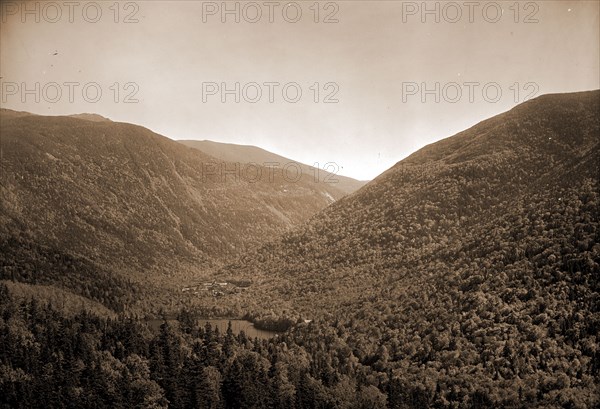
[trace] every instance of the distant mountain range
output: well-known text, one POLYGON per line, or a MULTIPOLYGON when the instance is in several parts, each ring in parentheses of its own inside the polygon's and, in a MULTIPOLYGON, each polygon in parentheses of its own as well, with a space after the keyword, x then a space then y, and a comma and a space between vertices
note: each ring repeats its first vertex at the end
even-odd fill
POLYGON ((367 183, 366 181, 360 181, 347 177, 331 173, 321 169, 317 169, 313 167, 273 153, 255 146, 222 143, 206 140, 201 141, 193 140, 180 140, 179 142, 187 146, 198 149, 203 152, 227 162, 248 163, 254 163, 262 165, 270 163, 278 163, 280 167, 289 164, 294 164, 294 167, 290 167, 290 172, 295 171, 295 165, 298 165, 302 173, 308 175, 312 176, 314 180, 320 183, 325 183, 339 190, 345 194, 349 194, 354 192, 367 183))
MULTIPOLYGON (((29 257, 34 260, 45 260, 55 254, 57 258, 70 257, 84 264, 90 276, 117 273, 128 280, 161 288, 177 288, 192 277, 198 277, 221 263, 269 240, 304 221, 346 193, 331 184, 315 182, 313 176, 260 166, 248 168, 240 164, 226 162, 135 125, 114 122, 94 114, 85 114, 68 117, 47 117, 2 109, 1 114, 1 172, 0 235, 4 249, 4 264, 21 271, 3 272, 4 277, 19 277, 28 282, 52 283, 58 280, 51 262, 47 271, 54 279, 37 277, 17 260, 29 257), (30 248, 29 256, 22 248, 30 248)), ((74 291, 81 295, 82 289, 76 285, 74 291)))

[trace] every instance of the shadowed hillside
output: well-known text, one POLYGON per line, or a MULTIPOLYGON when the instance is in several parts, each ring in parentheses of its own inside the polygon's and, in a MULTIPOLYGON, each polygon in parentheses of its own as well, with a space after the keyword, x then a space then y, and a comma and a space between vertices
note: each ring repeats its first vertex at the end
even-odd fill
MULTIPOLYGON (((23 253, 16 243, 22 240, 31 244, 31 259, 43 259, 53 252, 63 257, 83 257, 101 270, 106 269, 140 283, 175 289, 184 279, 200 276, 214 266, 276 236, 304 221, 333 201, 326 185, 313 183, 310 175, 295 176, 279 170, 255 167, 248 169, 216 159, 138 126, 108 121, 93 121, 67 117, 48 117, 2 110, 1 130, 0 237, 5 248, 4 257, 23 253), (39 246, 50 249, 48 254, 38 253, 39 246)), ((35 275, 22 271, 16 277, 30 277, 26 282, 34 282, 35 275)), ((5 259, 3 265, 20 265, 14 260, 5 259)), ((4 267, 3 278, 11 275, 4 267)))

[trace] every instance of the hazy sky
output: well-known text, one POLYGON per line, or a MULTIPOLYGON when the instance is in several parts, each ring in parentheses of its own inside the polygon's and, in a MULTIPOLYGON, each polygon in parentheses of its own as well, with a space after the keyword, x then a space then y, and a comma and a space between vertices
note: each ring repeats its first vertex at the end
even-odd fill
POLYGON ((254 145, 309 164, 332 162, 340 166, 339 173, 361 179, 371 179, 422 146, 451 135, 493 115, 504 112, 531 95, 600 89, 599 1, 522 1, 515 8, 515 1, 404 2, 400 1, 308 1, 290 2, 232 2, 225 3, 193 1, 2 2, 0 37, 2 107, 49 115, 95 112, 114 120, 140 124, 173 139, 202 139, 254 145), (223 93, 222 83, 231 93, 223 93))

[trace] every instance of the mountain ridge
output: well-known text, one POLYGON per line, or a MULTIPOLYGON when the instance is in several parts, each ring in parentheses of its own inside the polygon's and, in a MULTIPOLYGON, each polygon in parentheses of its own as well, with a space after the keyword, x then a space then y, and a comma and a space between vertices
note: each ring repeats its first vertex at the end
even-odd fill
POLYGON ((448 407, 451 401, 462 407, 597 407, 600 360, 596 339, 600 328, 599 298, 600 290, 600 193, 598 163, 600 156, 600 91, 541 97, 421 150, 395 165, 357 192, 334 203, 283 237, 249 252, 221 270, 216 278, 234 275, 252 282, 241 295, 220 297, 219 305, 233 304, 255 321, 272 328, 310 320, 308 327, 293 324, 291 332, 301 335, 325 327, 331 331, 327 342, 352 352, 336 356, 343 363, 348 355, 376 372, 372 385, 387 374, 394 387, 382 388, 396 407, 448 407))
MULTIPOLYGON (((307 247, 306 253, 327 261, 328 268, 347 264, 349 260, 356 260, 355 252, 338 257, 330 256, 315 248, 308 238, 312 238, 332 254, 336 253, 337 244, 346 240, 373 240, 365 235, 369 224, 375 224, 383 231, 381 239, 392 240, 398 220, 393 211, 410 213, 421 231, 423 221, 439 219, 430 209, 421 207, 427 202, 443 204, 445 211, 451 211, 455 222, 476 223, 467 219, 475 216, 483 221, 489 216, 477 202, 485 197, 487 209, 506 207, 509 199, 525 189, 527 194, 537 194, 546 190, 555 181, 559 182, 554 189, 567 188, 572 181, 579 183, 583 180, 597 178, 598 141, 595 133, 598 128, 598 118, 593 114, 597 111, 599 91, 572 94, 564 98, 560 94, 540 97, 496 117, 486 120, 455 136, 427 146, 399 162, 356 193, 337 202, 314 217, 298 229, 287 234, 279 244, 268 245, 256 255, 257 259, 272 260, 262 265, 254 260, 255 266, 248 268, 247 264, 255 255, 246 255, 232 266, 238 272, 248 269, 247 278, 272 280, 277 274, 269 278, 269 271, 276 271, 294 256, 303 259, 294 249, 288 255, 282 246, 289 244, 288 249, 307 247), (472 145, 457 153, 462 162, 456 162, 457 156, 439 156, 454 144, 463 145, 465 138, 484 138, 484 142, 500 148, 499 141, 513 147, 506 150, 472 145), (564 109, 554 103, 555 98, 571 103, 566 113, 577 112, 582 106, 589 105, 574 121, 582 120, 583 125, 573 124, 569 119, 557 120, 555 110, 564 109), (337 226, 326 225, 325 220, 332 216, 358 219, 364 226, 357 230, 354 223, 342 223, 337 226), (543 123, 538 124, 532 120, 539 112, 540 107, 550 110, 543 123), (533 136, 523 124, 533 127, 543 135, 514 146, 519 141, 533 136), (524 166, 514 168, 510 163, 517 163, 518 158, 525 162, 524 166), (568 134, 579 140, 579 145, 572 145, 568 134), (378 213, 378 218, 368 219, 374 208, 378 213), (480 156, 469 158, 474 152, 478 152, 480 156), (416 215, 413 207, 423 211, 416 215), (254 275, 256 269, 264 273, 254 275), (457 180, 460 186, 452 186, 457 180), (397 197, 400 190, 403 198, 397 197)), ((293 271, 302 271, 318 263, 306 260, 307 265, 293 267, 293 271)), ((371 245, 380 247, 375 240, 371 245)))
MULTIPOLYGON (((228 258, 279 234, 306 219, 333 201, 326 185, 315 183, 307 174, 293 180, 281 171, 258 167, 259 175, 251 180, 238 172, 226 172, 236 167, 137 125, 108 121, 93 121, 65 116, 22 115, 3 109, 1 121, 2 178, 0 188, 3 199, 0 205, 1 234, 7 244, 18 233, 29 241, 77 256, 83 255, 95 263, 140 282, 149 281, 158 287, 177 289, 183 278, 205 273, 228 258)), ((33 259, 47 256, 32 254, 33 259)))
POLYGON ((252 163, 256 163, 263 166, 270 163, 277 163, 277 166, 285 166, 291 164, 298 165, 302 173, 308 175, 312 176, 316 183, 324 183, 331 187, 339 190, 345 194, 349 194, 361 188, 367 181, 361 181, 348 177, 332 173, 325 170, 316 168, 271 152, 256 146, 217 142, 208 140, 178 140, 178 142, 190 147, 198 149, 213 156, 228 162, 252 163))

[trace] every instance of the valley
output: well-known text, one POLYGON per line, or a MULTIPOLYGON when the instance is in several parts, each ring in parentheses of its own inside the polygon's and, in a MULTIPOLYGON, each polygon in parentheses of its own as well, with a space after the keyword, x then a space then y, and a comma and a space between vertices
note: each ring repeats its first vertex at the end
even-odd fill
MULTIPOLYGON (((6 404, 14 406, 32 378, 43 391, 42 379, 52 379, 56 403, 67 400, 85 406, 84 396, 125 406, 144 400, 149 407, 193 407, 209 401, 216 407, 346 408, 501 407, 558 407, 591 408, 597 406, 600 354, 596 345, 600 322, 598 307, 600 256, 598 159, 600 155, 600 91, 540 96, 451 137, 422 148, 350 195, 304 176, 292 184, 280 173, 254 183, 203 171, 205 166, 222 160, 133 125, 2 112, 1 252, 2 256, 0 342, 10 348, 1 354, 0 379, 6 404), (237 329, 226 328, 231 319, 237 329)), ((30 392, 24 400, 36 407, 40 399, 30 392)), ((226 170, 238 167, 225 161, 226 170)))
POLYGON ((0 409, 600 409, 600 0, 427 1, 133 1, 67 2, 0 0, 0 409))
MULTIPOLYGON (((56 257, 83 258, 93 269, 106 271, 132 283, 138 288, 136 300, 130 300, 127 307, 140 313, 157 312, 158 304, 171 307, 169 299, 189 280, 201 277, 228 259, 273 238, 304 221, 332 202, 332 194, 339 198, 345 194, 313 180, 308 174, 290 181, 282 169, 259 168, 261 177, 249 182, 236 174, 218 173, 218 169, 236 169, 240 164, 224 162, 197 150, 186 147, 141 127, 97 118, 89 115, 76 117, 46 117, 4 110, 1 114, 2 138, 1 186, 0 235, 5 246, 12 247, 15 240, 36 244, 28 257, 46 259, 39 252, 56 253, 56 257)), ((25 267, 14 258, 16 252, 3 252, 4 265, 18 264, 18 270, 25 267)), ((82 296, 81 290, 64 284, 65 278, 55 277, 51 282, 82 296)), ((32 271, 20 271, 20 275, 32 275, 32 271)), ((5 268, 2 278, 10 278, 5 268)))

